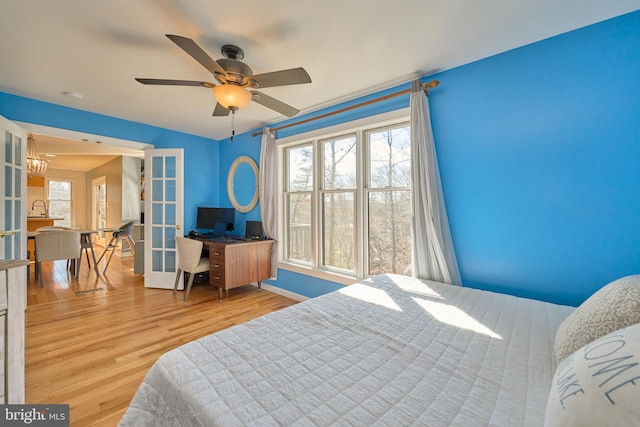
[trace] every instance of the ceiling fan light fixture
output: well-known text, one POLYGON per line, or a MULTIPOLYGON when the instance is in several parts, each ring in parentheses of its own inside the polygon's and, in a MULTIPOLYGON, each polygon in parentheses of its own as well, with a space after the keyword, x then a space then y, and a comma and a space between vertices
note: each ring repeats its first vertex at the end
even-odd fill
POLYGON ((241 86, 230 84, 224 84, 213 87, 213 90, 215 98, 221 105, 230 110, 234 111, 243 108, 248 105, 252 98, 252 94, 241 86))

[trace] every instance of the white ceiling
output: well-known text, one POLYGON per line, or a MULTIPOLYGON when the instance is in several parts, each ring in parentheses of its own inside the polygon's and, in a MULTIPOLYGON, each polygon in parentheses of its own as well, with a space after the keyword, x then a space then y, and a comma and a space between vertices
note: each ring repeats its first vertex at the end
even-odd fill
POLYGON ((50 161, 47 168, 70 171, 78 171, 85 172, 93 169, 118 157, 124 156, 143 158, 145 153, 140 149, 128 147, 121 145, 115 145, 109 141, 95 140, 89 141, 80 139, 64 138, 53 136, 46 133, 39 133, 31 132, 33 136, 37 152, 41 159, 50 161))
MULTIPOLYGON (((256 74, 301 66, 307 70, 313 80, 311 84, 263 89, 267 94, 307 112, 408 81, 416 77, 451 68, 638 9, 640 0, 465 0, 325 0, 316 2, 283 0, 240 0, 225 2, 198 0, 120 0, 98 1, 76 0, 1 0, 0 29, 0 91, 138 122, 217 139, 228 138, 231 132, 231 117, 211 117, 215 102, 210 90, 199 87, 146 86, 134 81, 135 77, 214 81, 209 72, 170 41, 164 34, 176 34, 192 38, 215 59, 221 58, 220 47, 228 43, 237 45, 245 51, 245 61, 256 74), (82 99, 65 96, 64 91, 82 94, 82 99)), ((235 131, 240 133, 283 120, 281 116, 255 102, 235 114, 235 131)))

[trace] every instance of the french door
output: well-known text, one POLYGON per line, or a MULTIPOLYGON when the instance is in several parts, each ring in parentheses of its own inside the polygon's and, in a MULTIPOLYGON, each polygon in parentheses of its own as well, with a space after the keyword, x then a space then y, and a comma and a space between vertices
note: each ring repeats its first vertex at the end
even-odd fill
POLYGON ((146 149, 145 154, 145 232, 144 246, 145 272, 144 281, 145 287, 173 289, 177 267, 177 254, 175 242, 176 233, 182 233, 183 223, 183 149, 146 149))
POLYGON ((0 163, 3 167, 0 177, 0 186, 2 193, 2 200, 0 207, 0 259, 26 259, 27 252, 26 243, 27 238, 26 223, 27 210, 26 205, 26 168, 27 132, 14 123, 0 116, 0 130, 5 144, 0 153, 0 163))

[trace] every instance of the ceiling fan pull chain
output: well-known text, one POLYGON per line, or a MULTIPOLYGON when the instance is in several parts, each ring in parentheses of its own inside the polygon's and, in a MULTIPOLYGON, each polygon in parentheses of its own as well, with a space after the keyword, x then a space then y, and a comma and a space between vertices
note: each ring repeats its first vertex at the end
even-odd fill
POLYGON ((230 140, 231 140, 232 143, 234 141, 235 131, 235 110, 233 109, 231 109, 232 117, 232 131, 230 140))

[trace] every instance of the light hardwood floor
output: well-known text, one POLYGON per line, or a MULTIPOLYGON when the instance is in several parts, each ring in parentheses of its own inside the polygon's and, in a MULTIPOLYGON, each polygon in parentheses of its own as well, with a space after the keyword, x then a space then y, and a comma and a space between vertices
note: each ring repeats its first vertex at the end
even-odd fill
POLYGON ((161 354, 184 343, 273 311, 295 304, 294 300, 251 286, 232 289, 222 303, 218 303, 215 289, 206 284, 196 284, 192 289, 188 302, 183 302, 183 291, 173 295, 171 290, 150 289, 144 288, 142 275, 133 275, 133 258, 114 256, 105 276, 98 277, 94 271, 89 271, 85 258, 82 265, 79 281, 71 280, 64 261, 43 264, 44 287, 40 288, 32 273, 28 284, 26 322, 26 402, 36 404, 70 403, 70 426, 116 426, 148 369, 161 354))

